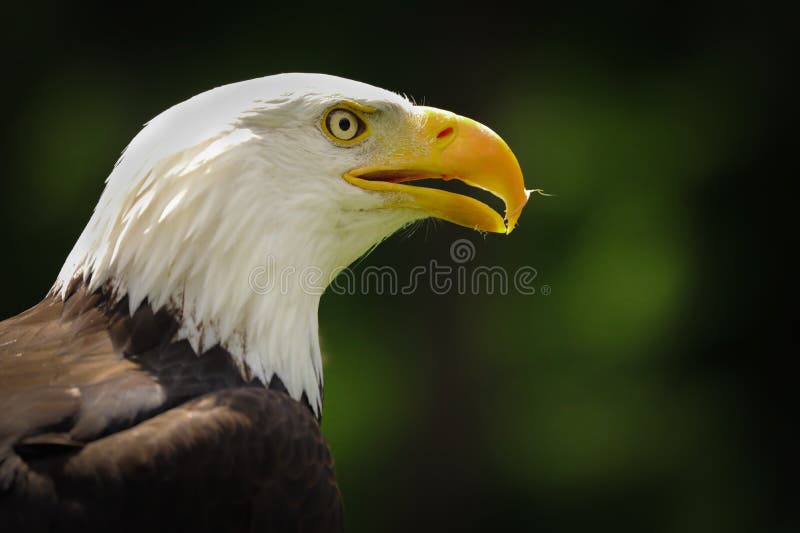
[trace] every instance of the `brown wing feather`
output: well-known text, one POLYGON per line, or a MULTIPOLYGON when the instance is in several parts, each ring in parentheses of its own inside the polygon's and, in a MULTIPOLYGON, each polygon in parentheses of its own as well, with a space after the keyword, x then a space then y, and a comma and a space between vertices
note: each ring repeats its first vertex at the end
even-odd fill
POLYGON ((17 459, 18 476, 26 482, 0 505, 9 531, 140 531, 144 530, 229 531, 342 531, 341 503, 330 455, 315 419, 303 405, 276 391, 251 387, 225 390, 205 395, 123 431, 87 444, 81 450, 23 462, 17 459))
POLYGON ((165 310, 154 313, 145 304, 131 317, 127 315, 125 301, 111 307, 101 292, 90 294, 79 288, 63 303, 51 297, 30 310, 0 324, 0 531, 140 531, 144 528, 207 531, 341 531, 341 502, 327 445, 308 406, 290 399, 276 379, 271 390, 244 381, 226 352, 218 346, 198 358, 186 342, 171 342, 177 323, 165 310))

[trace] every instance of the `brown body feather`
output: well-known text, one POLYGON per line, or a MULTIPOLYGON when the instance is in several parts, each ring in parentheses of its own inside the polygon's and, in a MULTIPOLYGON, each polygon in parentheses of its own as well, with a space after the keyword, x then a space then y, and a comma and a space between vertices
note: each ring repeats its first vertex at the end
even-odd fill
POLYGON ((133 531, 150 530, 233 531, 341 531, 342 511, 330 453, 309 406, 290 398, 278 377, 267 388, 244 380, 227 352, 218 346, 198 356, 186 341, 172 342, 178 323, 165 309, 154 313, 146 302, 130 317, 125 300, 112 305, 101 291, 89 294, 80 284, 64 301, 51 296, 23 314, 0 323, 0 531, 133 531))

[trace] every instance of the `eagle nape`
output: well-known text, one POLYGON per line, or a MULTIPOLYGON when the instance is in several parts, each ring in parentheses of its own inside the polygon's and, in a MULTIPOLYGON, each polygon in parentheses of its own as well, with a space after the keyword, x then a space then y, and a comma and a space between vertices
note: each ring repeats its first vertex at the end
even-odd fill
POLYGON ((300 285, 255 291, 250 274, 269 256, 275 269, 314 266, 325 280, 389 235, 415 221, 435 217, 481 231, 511 233, 528 198, 519 164, 506 143, 486 126, 446 111, 415 105, 397 94, 350 80, 318 74, 282 74, 222 86, 194 97, 158 115, 133 139, 111 173, 96 208, 46 297, 32 308, 0 323, 0 530, 18 532, 183 530, 202 531, 342 531, 343 511, 331 455, 321 431, 323 372, 318 336, 318 293, 310 294, 300 285), (414 184, 427 179, 455 179, 498 196, 506 206, 502 215, 472 197, 414 184))

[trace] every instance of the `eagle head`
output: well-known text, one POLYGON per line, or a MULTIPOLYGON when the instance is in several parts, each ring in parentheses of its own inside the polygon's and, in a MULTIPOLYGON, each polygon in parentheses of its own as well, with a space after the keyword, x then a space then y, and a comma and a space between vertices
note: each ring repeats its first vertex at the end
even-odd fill
POLYGON ((180 321, 176 339, 187 339, 198 355, 219 344, 228 351, 245 376, 267 384, 277 375, 295 400, 304 396, 318 415, 321 409, 322 368, 318 337, 317 310, 321 293, 336 273, 395 231, 417 220, 432 216, 485 232, 511 233, 528 198, 519 164, 504 141, 484 125, 449 112, 417 105, 394 93, 352 80, 317 74, 282 74, 226 85, 201 94, 172 107, 150 121, 131 142, 112 170, 94 213, 63 266, 52 292, 63 299, 71 282, 81 279, 93 290, 105 289, 116 300, 127 297, 131 314, 144 302, 156 309, 166 308, 180 321), (494 194, 506 204, 504 217, 473 197, 413 184, 416 179, 456 179, 494 194), (260 274, 259 285, 273 290, 254 290, 253 272, 260 274), (313 291, 302 275, 315 277, 313 291))

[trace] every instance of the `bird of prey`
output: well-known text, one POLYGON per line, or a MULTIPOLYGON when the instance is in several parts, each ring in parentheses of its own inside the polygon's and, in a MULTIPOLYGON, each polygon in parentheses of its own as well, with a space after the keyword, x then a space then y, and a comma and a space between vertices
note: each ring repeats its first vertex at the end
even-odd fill
POLYGON ((97 206, 46 297, 29 310, 0 323, 0 531, 214 531, 339 531, 343 529, 342 504, 330 452, 320 430, 323 396, 323 371, 318 336, 319 291, 292 283, 271 291, 254 290, 251 273, 269 257, 272 273, 313 268, 318 280, 328 280, 393 232, 417 220, 432 216, 484 232, 511 233, 528 198, 519 164, 505 142, 489 128, 451 112, 416 105, 397 94, 362 83, 321 74, 282 74, 226 85, 192 97, 152 119, 131 142, 112 170, 97 206), (504 217, 474 198, 412 182, 429 179, 456 179, 494 194, 506 203, 504 217))

